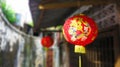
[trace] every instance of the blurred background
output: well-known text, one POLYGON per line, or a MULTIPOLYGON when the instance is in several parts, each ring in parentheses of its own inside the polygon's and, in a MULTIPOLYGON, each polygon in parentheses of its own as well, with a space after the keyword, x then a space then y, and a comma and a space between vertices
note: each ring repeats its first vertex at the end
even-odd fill
POLYGON ((16 0, 0 0, 0 67, 79 67, 79 63, 78 58, 79 60, 79 54, 75 53, 74 50, 74 45, 67 42, 63 36, 62 28, 64 23, 66 19, 77 14, 84 14, 92 18, 96 23, 98 27, 98 31, 99 31, 98 35, 94 42, 93 42, 86 46, 86 54, 82 54, 82 67, 120 67, 120 26, 119 28, 120 22, 120 10, 119 5, 120 7, 120 1, 118 0, 16 0), (54 40, 46 40, 48 44, 53 43, 49 48, 45 48, 41 42, 42 38, 44 38, 44 36, 49 36, 54 40))

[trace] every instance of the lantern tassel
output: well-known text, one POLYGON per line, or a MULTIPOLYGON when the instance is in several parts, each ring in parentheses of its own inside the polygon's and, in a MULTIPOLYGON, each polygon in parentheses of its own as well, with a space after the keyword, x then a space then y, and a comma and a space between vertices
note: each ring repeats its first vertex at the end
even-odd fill
POLYGON ((79 67, 81 67, 82 66, 81 61, 81 56, 79 56, 79 67))
POLYGON ((79 67, 82 67, 82 63, 81 58, 82 54, 85 54, 86 53, 85 48, 84 46, 76 45, 75 46, 75 50, 74 51, 75 53, 79 53, 80 54, 79 57, 79 67))

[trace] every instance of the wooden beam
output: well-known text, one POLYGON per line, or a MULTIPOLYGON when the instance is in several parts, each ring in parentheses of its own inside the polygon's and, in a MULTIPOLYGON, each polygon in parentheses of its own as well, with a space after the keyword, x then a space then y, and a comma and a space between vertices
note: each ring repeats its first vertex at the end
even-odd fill
POLYGON ((104 0, 100 1, 102 0, 96 0, 98 1, 94 0, 95 1, 89 0, 91 1, 80 1, 82 2, 78 1, 69 2, 65 2, 57 3, 59 2, 55 3, 41 4, 39 5, 39 9, 42 9, 40 10, 45 9, 53 9, 64 8, 77 7, 85 5, 101 5, 99 4, 104 5, 106 5, 111 3, 115 3, 114 2, 110 0, 111 1, 104 1, 106 0, 102 1, 104 0))
POLYGON ((43 18, 45 11, 43 10, 41 10, 41 15, 40 13, 39 20, 38 19, 37 23, 35 23, 35 25, 33 29, 33 31, 37 33, 38 31, 39 33, 39 28, 40 22, 43 18))

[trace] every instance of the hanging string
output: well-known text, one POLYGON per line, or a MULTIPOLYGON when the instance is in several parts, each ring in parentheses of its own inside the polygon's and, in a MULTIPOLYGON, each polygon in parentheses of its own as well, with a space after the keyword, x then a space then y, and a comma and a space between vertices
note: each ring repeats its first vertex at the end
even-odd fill
POLYGON ((80 2, 81 1, 77 0, 77 5, 78 9, 80 6, 80 2))

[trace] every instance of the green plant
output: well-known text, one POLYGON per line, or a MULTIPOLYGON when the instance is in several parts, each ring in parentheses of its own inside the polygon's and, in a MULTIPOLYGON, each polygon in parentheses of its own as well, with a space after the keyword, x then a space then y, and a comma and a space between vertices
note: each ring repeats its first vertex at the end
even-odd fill
POLYGON ((16 17, 15 13, 9 5, 7 5, 5 0, 0 0, 0 4, 2 11, 7 19, 8 19, 9 22, 13 24, 14 23, 16 22, 16 17))

